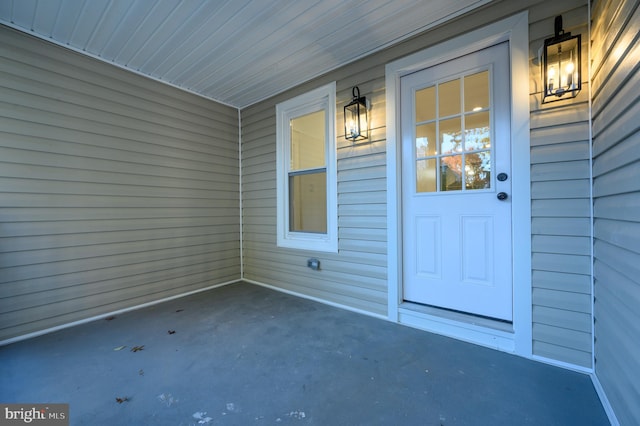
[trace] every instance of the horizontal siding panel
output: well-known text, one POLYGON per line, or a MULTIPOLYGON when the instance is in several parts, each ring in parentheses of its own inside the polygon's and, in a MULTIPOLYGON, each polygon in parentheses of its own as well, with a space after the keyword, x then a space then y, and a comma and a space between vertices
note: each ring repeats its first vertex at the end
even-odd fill
MULTIPOLYGON (((599 197, 594 200, 594 214, 596 218, 596 223, 601 220, 617 220, 625 222, 636 222, 640 221, 640 201, 637 194, 631 193, 629 194, 617 194, 604 197, 599 197)), ((627 224, 622 223, 618 225, 623 227, 627 224)))
MULTIPOLYGON (((108 136, 72 131, 62 128, 54 128, 34 123, 27 124, 0 118, 1 147, 15 148, 36 154, 40 152, 81 157, 83 161, 91 161, 97 170, 131 172, 131 167, 136 167, 137 173, 161 176, 190 177, 195 179, 203 177, 211 179, 211 165, 215 164, 216 173, 237 174, 238 166, 236 161, 230 162, 228 158, 215 156, 207 157, 208 162, 201 162, 196 154, 197 160, 181 159, 182 154, 167 152, 164 156, 162 150, 150 144, 137 144, 131 141, 124 141, 108 136), (10 132, 22 132, 21 136, 10 132)), ((11 156, 3 159, 6 163, 11 161, 11 156)), ((34 161, 30 158, 23 163, 29 164, 34 161)))
POLYGON ((85 220, 111 220, 152 218, 179 218, 200 217, 227 218, 227 223, 233 223, 237 220, 238 208, 218 208, 186 206, 181 208, 164 208, 150 207, 140 208, 136 207, 128 208, 85 208, 81 207, 73 208, 3 208, 0 214, 0 221, 9 222, 66 221, 85 220))
POLYGON ((178 198, 134 196, 114 196, 97 198, 91 195, 65 194, 58 194, 54 195, 45 193, 2 193, 0 200, 0 207, 21 208, 90 208, 94 209, 105 208, 115 209, 124 208, 199 208, 206 208, 211 209, 218 207, 227 209, 232 208, 238 209, 239 200, 234 198, 213 200, 206 198, 178 198))
POLYGON ((566 328, 562 328, 555 326, 548 326, 544 324, 540 324, 534 323, 533 328, 533 336, 534 340, 554 345, 567 347, 573 350, 581 351, 587 353, 591 352, 592 346, 591 332, 582 332, 566 328))
POLYGON ((368 203, 370 204, 362 205, 352 204, 340 205, 338 210, 338 214, 340 217, 347 216, 386 216, 387 211, 385 204, 378 204, 368 203))
MULTIPOLYGON (((97 133, 120 139, 129 140, 133 142, 154 144, 160 150, 168 152, 172 151, 181 156, 194 155, 198 153, 205 155, 215 155, 203 152, 207 147, 207 137, 200 135, 196 135, 181 131, 170 130, 165 134, 159 133, 155 126, 121 127, 117 124, 122 117, 109 117, 111 121, 102 121, 83 108, 75 108, 71 110, 58 111, 55 105, 45 105, 38 102, 38 98, 34 96, 30 103, 34 106, 9 103, 11 99, 7 96, 6 90, 0 90, 0 95, 3 99, 0 103, 0 115, 25 124, 34 122, 33 117, 38 116, 36 123, 57 128, 63 128, 88 133, 97 133), (172 149, 172 144, 176 139, 184 140, 185 150, 172 149), (48 106, 52 109, 50 110, 41 109, 48 106), (79 118, 72 114, 81 114, 79 118)), ((233 158, 237 156, 237 151, 220 149, 220 157, 227 151, 227 158, 233 158)), ((212 146, 208 149, 213 150, 212 146)))
POLYGON ((566 218, 562 217, 556 218, 551 218, 544 217, 540 218, 532 218, 532 233, 542 235, 553 235, 576 236, 590 236, 590 220, 587 218, 566 218))
POLYGON ((536 253, 548 253, 574 255, 590 256, 591 252, 591 239, 587 237, 573 237, 559 236, 537 235, 532 235, 532 250, 536 253))
POLYGON ((58 247, 47 249, 35 249, 24 251, 5 253, 0 260, 0 268, 13 267, 32 265, 43 263, 59 262, 69 260, 86 259, 123 254, 129 254, 178 248, 184 250, 191 247, 196 247, 205 251, 209 251, 208 247, 214 240, 216 244, 229 243, 231 247, 238 248, 236 233, 218 234, 219 235, 192 236, 180 238, 160 239, 141 241, 131 241, 112 243, 104 243, 96 245, 87 245, 71 247, 58 247))
POLYGON ((79 83, 63 76, 42 83, 36 80, 41 70, 30 68, 10 60, 4 60, 0 65, 0 77, 7 93, 4 99, 11 99, 11 93, 20 92, 16 97, 24 106, 30 98, 22 95, 27 94, 43 100, 38 105, 49 110, 48 105, 57 105, 60 111, 75 108, 83 108, 88 111, 95 110, 106 115, 115 115, 123 120, 120 125, 133 123, 137 126, 148 123, 155 126, 159 130, 168 127, 182 130, 194 134, 207 135, 212 132, 219 131, 226 135, 232 135, 237 132, 232 123, 217 123, 219 126, 211 126, 217 122, 210 120, 195 120, 184 113, 180 114, 176 111, 167 109, 163 111, 157 110, 155 115, 144 114, 144 106, 154 108, 149 103, 138 105, 127 104, 107 99, 111 97, 107 90, 92 90, 96 88, 85 83, 79 83), (84 88, 93 94, 90 97, 81 92, 84 88), (168 113, 173 111, 177 116, 168 113), (11 73, 21 73, 15 76, 11 73))
POLYGON ((339 181, 338 184, 338 192, 343 194, 357 192, 365 192, 386 191, 386 179, 371 179, 366 181, 359 180, 343 182, 339 181))
POLYGON ((636 161, 640 160, 640 133, 634 133, 625 140, 609 148, 593 160, 593 173, 595 179, 613 170, 620 168, 636 161))
POLYGON ((237 225, 237 223, 230 224, 225 220, 217 220, 215 221, 208 217, 198 217, 194 218, 169 218, 117 220, 93 220, 49 222, 45 221, 39 222, 20 222, 6 223, 3 230, 3 237, 13 237, 28 236, 74 234, 84 233, 122 231, 153 230, 157 232, 162 232, 167 228, 182 228, 223 225, 230 226, 237 225))
POLYGON ((550 217, 563 217, 567 218, 576 217, 589 217, 591 206, 590 198, 573 198, 571 199, 536 199, 532 200, 532 207, 531 213, 533 218, 550 217))
POLYGON ((596 239, 594 243, 594 252, 597 254, 596 259, 600 262, 607 265, 613 269, 619 271, 625 276, 631 279, 640 276, 640 254, 629 250, 625 247, 621 247, 610 244, 602 240, 596 239))
MULTIPOLYGON (((125 265, 118 267, 113 267, 108 270, 102 269, 75 271, 67 274, 46 276, 25 281, 15 281, 2 284, 3 296, 10 297, 28 294, 34 294, 44 291, 53 291, 69 287, 79 289, 83 286, 95 283, 108 281, 115 285, 120 285, 121 281, 141 279, 140 283, 146 282, 149 276, 162 278, 181 271, 186 275, 204 267, 209 267, 223 260, 238 258, 238 250, 212 252, 204 252, 190 256, 154 260, 150 262, 125 265)), ((212 273, 210 279, 214 279, 217 275, 212 273)))
POLYGON ((566 180, 569 176, 572 179, 590 179, 590 166, 589 161, 585 160, 581 161, 560 162, 537 164, 532 165, 531 170, 531 179, 533 182, 554 181, 566 180))
POLYGON ((588 126, 589 118, 588 102, 582 103, 572 103, 570 108, 548 108, 537 110, 531 114, 530 125, 532 129, 544 128, 554 126, 563 126, 569 123, 579 123, 581 122, 588 126))
POLYGON ((589 141, 589 127, 588 122, 574 122, 572 123, 565 123, 560 127, 554 127, 532 128, 530 135, 531 146, 554 145, 570 142, 585 141, 589 141))
POLYGON ((584 256, 550 253, 535 253, 534 251, 532 258, 532 268, 535 270, 542 270, 556 272, 582 274, 589 275, 591 262, 590 256, 584 256))
POLYGON ((539 356, 568 363, 571 364, 590 368, 592 364, 592 357, 591 352, 588 352, 577 350, 564 346, 552 344, 545 342, 534 340, 533 345, 533 353, 539 356))
POLYGON ((176 238, 186 238, 200 236, 209 236, 213 237, 226 233, 239 235, 239 224, 231 225, 184 227, 176 228, 164 228, 161 233, 156 229, 141 229, 129 231, 118 231, 69 234, 38 235, 32 236, 8 237, 0 237, 0 253, 18 252, 22 251, 42 249, 60 248, 129 242, 146 241, 153 243, 152 241, 176 238))
POLYGON ((591 313, 591 298, 589 294, 582 294, 539 288, 534 288, 532 293, 534 305, 542 306, 584 313, 591 313))
POLYGON ((606 174, 600 175, 598 178, 594 179, 593 189, 594 197, 598 198, 609 195, 622 193, 639 192, 640 190, 640 182, 637 178, 640 172, 640 161, 615 170, 613 170, 606 174))
POLYGON ((568 329, 584 333, 591 334, 592 322, 591 315, 587 313, 582 313, 541 306, 535 306, 532 313, 533 321, 534 323, 543 324, 554 326, 561 324, 568 329))
MULTIPOLYGON (((11 298, 10 305, 6 299, 0 299, 0 311, 7 313, 44 306, 50 303, 56 303, 100 294, 111 291, 123 291, 148 283, 165 281, 173 279, 181 279, 180 286, 187 285, 191 282, 205 282, 217 274, 220 269, 238 267, 238 257, 233 255, 226 259, 222 259, 168 270, 158 271, 114 279, 107 279, 78 286, 72 286, 62 287, 47 291, 41 290, 34 294, 25 294, 11 298)), ((14 317, 19 319, 19 314, 14 317)))
POLYGON ((561 180, 555 181, 533 182, 531 186, 531 195, 533 199, 553 199, 557 198, 561 199, 576 198, 588 198, 590 195, 590 181, 587 179, 577 179, 575 180, 561 180))
POLYGON ((640 113, 640 106, 635 104, 630 108, 626 110, 622 114, 614 119, 616 120, 606 126, 598 123, 600 128, 598 132, 594 130, 593 153, 596 158, 605 151, 619 142, 626 139, 637 132, 638 128, 638 123, 637 118, 640 113))
POLYGON ((110 268, 115 268, 143 263, 162 261, 179 258, 183 259, 203 253, 213 253, 217 251, 224 251, 239 248, 238 242, 222 242, 218 243, 210 243, 202 245, 160 249, 137 252, 112 254, 98 257, 64 260, 20 266, 3 267, 0 276, 0 283, 32 279, 65 274, 70 274, 77 271, 86 271, 110 268))
POLYGON ((634 253, 640 253, 640 222, 622 222, 611 220, 598 219, 595 223, 594 230, 594 234, 596 239, 604 242, 613 246, 622 247, 634 253))
POLYGON ((589 150, 589 141, 581 141, 554 145, 549 145, 533 147, 531 149, 531 163, 534 164, 560 162, 565 162, 583 160, 589 160, 590 153, 589 150))
POLYGON ((532 273, 532 280, 535 288, 539 288, 573 293, 590 294, 591 292, 591 280, 590 276, 549 271, 533 270, 532 273))
POLYGON ((382 242, 387 240, 387 229, 369 229, 355 228, 339 227, 339 238, 342 240, 351 239, 351 240, 374 241, 378 241, 382 242))

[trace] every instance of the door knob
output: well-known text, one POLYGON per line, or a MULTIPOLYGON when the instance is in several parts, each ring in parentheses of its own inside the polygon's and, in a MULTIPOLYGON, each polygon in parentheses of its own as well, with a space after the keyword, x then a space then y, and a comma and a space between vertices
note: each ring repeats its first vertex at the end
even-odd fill
POLYGON ((507 180, 508 179, 508 175, 505 173, 499 173, 497 176, 498 181, 500 181, 502 182, 507 180))
POLYGON ((497 195, 498 200, 502 201, 507 199, 508 198, 508 194, 504 192, 499 192, 497 195))

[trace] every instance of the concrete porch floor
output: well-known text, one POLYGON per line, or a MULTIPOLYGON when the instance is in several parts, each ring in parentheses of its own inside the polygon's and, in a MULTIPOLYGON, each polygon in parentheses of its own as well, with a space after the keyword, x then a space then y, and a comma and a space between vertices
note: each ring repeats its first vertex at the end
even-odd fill
POLYGON ((238 283, 124 314, 108 320, 95 321, 0 348, 0 403, 69 403, 71 425, 273 425, 296 424, 335 425, 603 425, 609 424, 589 376, 380 320, 245 283, 238 283))

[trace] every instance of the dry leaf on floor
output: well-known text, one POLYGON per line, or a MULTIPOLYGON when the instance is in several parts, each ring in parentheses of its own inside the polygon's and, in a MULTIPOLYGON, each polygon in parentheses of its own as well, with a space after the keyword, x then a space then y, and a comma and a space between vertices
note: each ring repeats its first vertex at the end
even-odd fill
POLYGON ((184 311, 184 309, 178 309, 174 312, 178 312, 176 313, 184 311))
POLYGON ((110 321, 116 318, 115 316, 110 316, 105 318, 106 321, 110 321))
POLYGON ((139 375, 142 376, 144 375, 144 372, 141 368, 139 371, 139 375))
POLYGON ((140 345, 142 346, 136 346, 132 347, 131 352, 135 352, 142 351, 144 349, 144 345, 140 345))
POLYGON ((168 330, 168 334, 172 335, 170 334, 174 334, 177 332, 174 330, 168 330))
POLYGON ((123 346, 116 347, 112 350, 116 351, 119 351, 127 347, 123 345, 123 346))
POLYGON ((124 402, 130 401, 129 400, 129 398, 125 396, 126 397, 117 397, 115 398, 117 403, 122 404, 124 402))

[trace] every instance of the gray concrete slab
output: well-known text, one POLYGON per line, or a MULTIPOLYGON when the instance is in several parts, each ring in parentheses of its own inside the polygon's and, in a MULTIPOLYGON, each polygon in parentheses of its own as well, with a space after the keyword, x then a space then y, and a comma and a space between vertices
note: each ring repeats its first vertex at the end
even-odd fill
POLYGON ((332 307, 242 282, 118 316, 110 320, 96 321, 0 348, 0 402, 27 402, 70 403, 71 425, 274 425, 295 424, 340 425, 609 425, 589 376, 332 307), (131 351, 135 346, 145 346, 141 351, 131 351))

